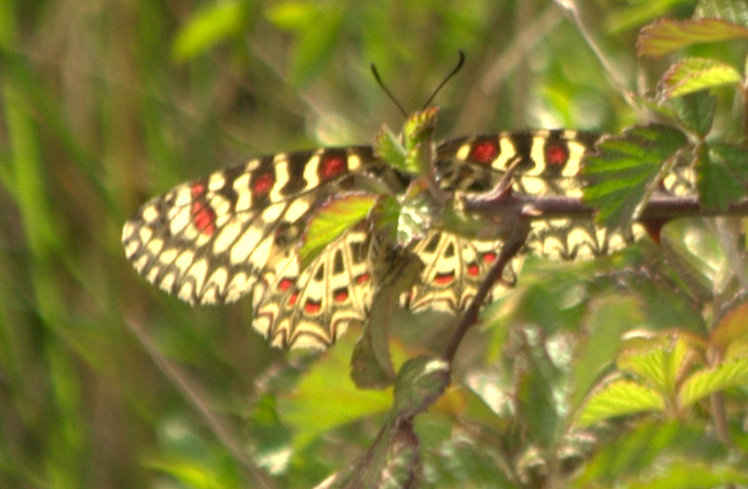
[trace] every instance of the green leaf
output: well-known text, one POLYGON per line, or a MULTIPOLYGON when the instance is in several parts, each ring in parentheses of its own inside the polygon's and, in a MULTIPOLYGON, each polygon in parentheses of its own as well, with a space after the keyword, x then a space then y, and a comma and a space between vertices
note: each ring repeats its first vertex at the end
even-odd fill
POLYGON ((577 408, 593 384, 614 361, 622 343, 622 336, 624 332, 642 323, 644 318, 640 301, 633 295, 616 292, 594 298, 588 306, 588 313, 582 323, 582 331, 589 331, 588 335, 581 337, 577 348, 572 371, 575 383, 572 406, 577 408))
POLYGON ((727 84, 738 84, 741 80, 740 72, 732 66, 713 59, 690 57, 682 60, 674 64, 662 77, 658 86, 658 93, 665 98, 669 98, 681 96, 694 92, 727 84))
POLYGON ((686 379, 678 393, 678 399, 680 407, 685 407, 709 395, 722 390, 734 387, 743 386, 748 384, 748 357, 730 359, 716 367, 702 370, 696 372, 686 379))
POLYGON ((378 389, 387 387, 394 382, 395 375, 390 356, 387 340, 387 330, 382 331, 383 328, 371 328, 368 320, 364 326, 364 332, 355 345, 351 360, 351 377, 358 388, 365 389, 378 389), (372 337, 372 332, 383 335, 383 340, 375 341, 372 337))
POLYGON ((403 144, 406 151, 406 166, 411 173, 415 173, 421 175, 427 175, 432 161, 434 148, 432 138, 436 123, 436 119, 438 112, 438 108, 433 107, 417 112, 408 118, 403 129, 403 144))
POLYGON ((353 339, 348 335, 339 339, 335 347, 323 353, 310 371, 301 379, 293 393, 278 400, 278 412, 281 420, 288 426, 294 429, 294 448, 300 449, 325 432, 359 419, 377 414, 383 414, 389 411, 392 401, 390 392, 373 390, 363 391, 355 386, 349 376, 349 364, 353 347, 353 339))
POLYGON ((439 111, 437 107, 431 107, 415 113, 408 117, 403 128, 403 144, 407 152, 412 150, 422 144, 431 142, 436 123, 437 116, 439 111))
POLYGON ((554 354, 551 349, 558 350, 561 357, 571 357, 571 351, 559 352, 567 347, 561 344, 543 341, 532 327, 527 327, 523 330, 526 340, 522 348, 527 359, 515 367, 516 385, 514 396, 517 410, 520 415, 519 423, 524 425, 525 436, 529 445, 542 451, 557 446, 560 440, 563 420, 561 413, 563 409, 559 402, 558 391, 562 384, 563 373, 560 366, 549 360, 554 354))
POLYGON ((709 146, 709 157, 712 162, 720 164, 728 168, 735 178, 742 181, 748 180, 748 148, 745 147, 721 143, 715 143, 709 146))
POLYGON ((738 201, 746 195, 745 189, 732 173, 727 165, 720 160, 714 161, 709 161, 709 149, 704 145, 699 154, 697 185, 701 202, 705 209, 712 210, 726 211, 730 205, 738 201))
POLYGON ((709 343, 710 347, 716 349, 721 358, 728 359, 748 354, 748 303, 744 302, 733 308, 722 317, 712 331, 710 336, 709 343))
POLYGON ((709 18, 710 19, 690 20, 680 21, 668 19, 659 20, 641 29, 637 42, 637 51, 639 55, 644 56, 658 57, 697 43, 707 43, 735 39, 748 39, 748 29, 719 19, 709 18))
POLYGON ((383 160, 396 169, 405 172, 411 172, 406 165, 406 153, 405 149, 397 137, 384 125, 375 137, 374 144, 374 151, 375 155, 383 160))
POLYGON ((365 218, 377 202, 377 196, 363 193, 344 193, 329 200, 319 207, 309 221, 302 237, 302 244, 299 251, 302 269, 308 265, 322 250, 349 229, 365 218))
POLYGON ((711 127, 714 115, 714 111, 716 104, 716 98, 705 91, 701 91, 679 97, 675 97, 670 100, 670 105, 673 106, 681 123, 686 127, 694 131, 703 137, 708 133, 711 127))
POLYGON ((440 396, 450 381, 450 365, 443 360, 426 356, 409 359, 401 368, 397 375, 394 393, 394 404, 392 410, 394 417, 401 419, 410 417, 424 409, 440 396))
POLYGON ((629 223, 664 162, 672 157, 676 151, 685 145, 686 137, 675 128, 655 124, 647 126, 635 126, 624 131, 623 136, 612 136, 597 144, 598 154, 587 158, 582 173, 589 183, 584 190, 583 201, 599 211, 596 217, 597 222, 610 228, 623 227, 629 223))
MULTIPOLYGON (((398 309, 401 295, 412 287, 419 280, 423 264, 416 256, 404 253, 392 258, 392 263, 389 270, 379 278, 380 285, 374 295, 362 336, 356 344, 351 362, 351 377, 359 388, 382 388, 391 384, 395 378, 389 344, 389 335, 390 325, 394 322, 393 313, 398 309)), ((395 349, 395 353, 400 353, 396 359, 402 362, 406 355, 395 349)))
POLYGON ((676 420, 670 422, 654 419, 628 423, 624 429, 617 430, 596 447, 594 453, 578 470, 572 488, 617 488, 629 487, 626 483, 657 474, 663 469, 663 465, 674 459, 685 458, 692 461, 722 464, 727 452, 724 445, 713 438, 705 435, 703 425, 692 421, 676 420))
POLYGON ((193 16, 177 35, 172 46, 172 57, 177 61, 185 61, 204 53, 219 42, 239 34, 248 21, 250 12, 248 2, 229 0, 209 4, 193 16))
POLYGON ((653 389, 628 380, 618 380, 608 384, 590 396, 579 413, 576 424, 581 427, 585 427, 602 420, 614 417, 647 411, 664 411, 665 403, 660 393, 653 389))

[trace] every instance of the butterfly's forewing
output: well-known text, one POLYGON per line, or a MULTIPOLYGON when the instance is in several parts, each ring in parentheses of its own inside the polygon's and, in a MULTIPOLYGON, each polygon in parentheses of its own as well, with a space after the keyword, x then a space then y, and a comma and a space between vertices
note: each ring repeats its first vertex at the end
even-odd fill
MULTIPOLYGON (((330 344, 350 320, 364 318, 370 284, 365 280, 370 240, 362 231, 351 231, 337 239, 303 271, 299 269, 297 245, 313 209, 332 194, 358 185, 358 176, 370 175, 374 178, 388 171, 367 146, 284 154, 252 160, 245 164, 216 172, 205 178, 181 185, 143 205, 124 226, 122 239, 127 258, 148 281, 190 303, 206 304, 234 301, 254 289, 254 305, 257 315, 254 326, 280 346, 330 344)), ((382 181, 398 180, 390 175, 382 181)))
MULTIPOLYGON (((554 196, 581 199, 584 182, 579 175, 584 156, 593 151, 598 135, 570 130, 543 130, 539 131, 499 134, 457 139, 443 144, 440 148, 440 155, 455 154, 453 163, 446 157, 439 158, 445 175, 443 186, 459 191, 471 193, 485 192, 498 182, 511 165, 517 165, 512 177, 512 187, 515 192, 539 197, 554 196)), ((590 217, 560 217, 546 218, 539 216, 533 223, 523 252, 548 258, 567 260, 593 258, 622 248, 645 233, 638 225, 621 231, 609 231, 595 224, 590 217)))

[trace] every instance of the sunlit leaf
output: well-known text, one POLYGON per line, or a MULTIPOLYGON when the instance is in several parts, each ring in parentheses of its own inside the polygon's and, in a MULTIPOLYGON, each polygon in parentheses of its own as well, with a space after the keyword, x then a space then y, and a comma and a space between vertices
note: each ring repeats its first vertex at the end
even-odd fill
POLYGON ((731 65, 713 59, 690 57, 682 60, 674 64, 662 77, 658 86, 658 91, 663 97, 668 98, 676 97, 726 84, 738 84, 742 79, 739 71, 731 65))
POLYGON ((689 367, 696 353, 685 335, 675 333, 668 335, 659 335, 654 338, 628 342, 617 358, 617 365, 620 370, 636 375, 657 389, 661 394, 668 395, 674 393, 678 382, 689 367))
POLYGON ((577 424, 582 427, 587 426, 602 420, 614 417, 647 411, 664 411, 665 403, 660 393, 653 389, 628 380, 618 380, 606 385, 598 391, 592 394, 584 404, 577 418, 577 424))
POLYGON ((281 420, 288 426, 294 429, 294 445, 297 449, 306 445, 315 438, 325 432, 358 419, 376 414, 383 414, 389 411, 392 401, 390 390, 380 391, 373 390, 363 391, 355 386, 349 375, 349 364, 352 353, 353 343, 352 335, 346 335, 337 342, 336 347, 325 352, 306 375, 301 380, 292 394, 278 400, 278 410, 281 420))
POLYGON ((748 384, 748 358, 742 357, 728 360, 714 368, 699 370, 686 379, 678 393, 678 398, 680 406, 685 407, 711 394, 728 388, 742 386, 748 384))
POLYGON ((690 20, 680 21, 668 19, 659 20, 641 29, 637 42, 637 51, 639 55, 657 57, 661 56, 697 43, 704 43, 722 41, 732 39, 748 39, 748 29, 722 20, 713 19, 690 20))
POLYGON ((371 194, 359 193, 348 193, 333 197, 318 208, 307 224, 302 240, 302 245, 299 251, 302 267, 307 265, 329 244, 353 226, 366 217, 377 202, 377 197, 371 194))

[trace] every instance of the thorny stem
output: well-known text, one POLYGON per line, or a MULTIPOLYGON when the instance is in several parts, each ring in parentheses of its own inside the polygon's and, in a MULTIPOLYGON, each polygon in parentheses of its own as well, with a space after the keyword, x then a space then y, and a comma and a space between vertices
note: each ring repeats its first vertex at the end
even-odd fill
POLYGON ((742 119, 744 137, 748 139, 748 80, 742 84, 743 108, 743 121, 742 119))
MULTIPOLYGON (((594 217, 595 210, 584 203, 578 198, 544 196, 540 197, 521 194, 516 194, 492 199, 466 198, 464 209, 469 212, 479 212, 487 216, 493 215, 500 216, 505 215, 508 207, 519 207, 533 210, 537 219, 546 219, 554 217, 594 217)), ((638 220, 643 221, 655 219, 673 219, 687 217, 744 216, 748 216, 748 199, 744 199, 732 204, 725 210, 715 209, 709 210, 702 207, 697 197, 668 197, 652 197, 641 213, 638 220)))

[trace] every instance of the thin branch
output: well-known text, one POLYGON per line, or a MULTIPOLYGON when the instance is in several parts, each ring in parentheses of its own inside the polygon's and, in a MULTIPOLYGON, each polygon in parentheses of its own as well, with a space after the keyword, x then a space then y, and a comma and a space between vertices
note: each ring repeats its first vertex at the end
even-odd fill
POLYGON ((514 228, 513 233, 502 247, 498 258, 488 272, 468 307, 461 317, 457 327, 443 355, 443 359, 451 364, 455 354, 464 336, 468 330, 476 321, 481 307, 495 283, 501 279, 505 267, 520 250, 524 244, 530 229, 529 220, 520 220, 514 228))

